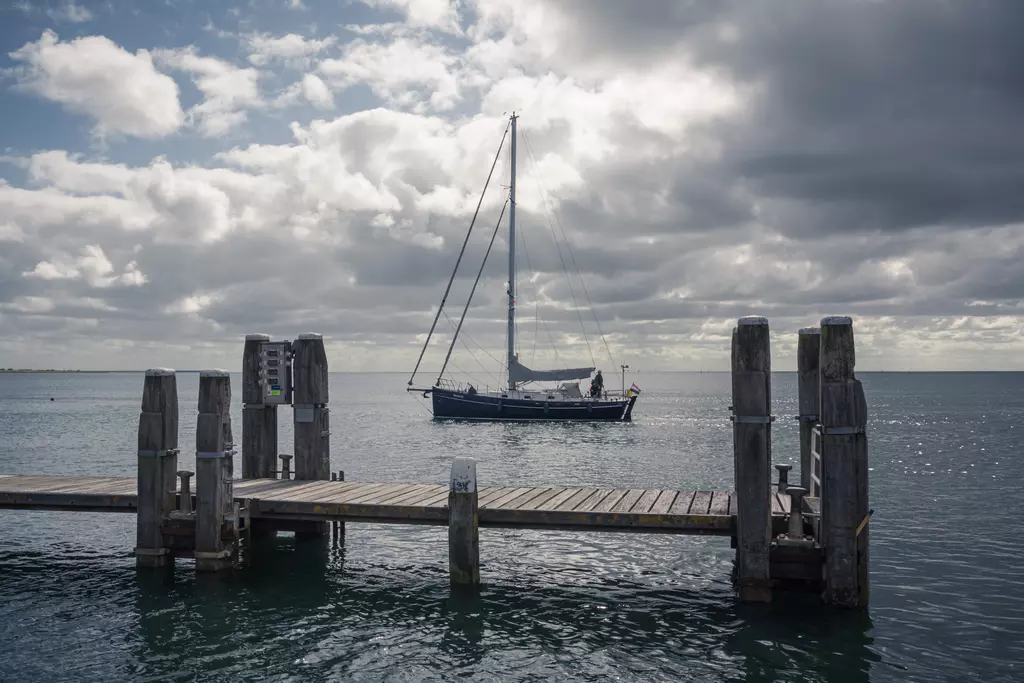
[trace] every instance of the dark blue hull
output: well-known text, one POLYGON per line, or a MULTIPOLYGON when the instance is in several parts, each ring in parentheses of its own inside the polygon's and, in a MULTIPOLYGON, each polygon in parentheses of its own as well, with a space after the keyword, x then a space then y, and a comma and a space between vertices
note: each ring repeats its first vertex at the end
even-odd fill
POLYGON ((454 419, 500 421, 566 421, 570 420, 589 421, 630 421, 636 396, 625 399, 611 400, 546 401, 542 400, 504 398, 479 394, 470 394, 435 387, 431 390, 434 419, 454 419))

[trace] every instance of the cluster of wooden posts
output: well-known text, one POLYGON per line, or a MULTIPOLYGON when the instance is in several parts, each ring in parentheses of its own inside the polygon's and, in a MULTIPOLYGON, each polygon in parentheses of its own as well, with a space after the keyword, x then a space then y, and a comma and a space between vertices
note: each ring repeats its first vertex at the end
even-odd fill
MULTIPOLYGON (((178 397, 175 371, 166 369, 153 369, 146 372, 138 437, 138 504, 136 556, 139 567, 163 566, 172 563, 174 557, 195 557, 197 571, 218 571, 235 565, 241 532, 264 536, 280 530, 294 531, 297 536, 327 536, 328 521, 250 519, 245 508, 240 508, 233 495, 233 458, 236 453, 230 416, 231 392, 229 373, 220 369, 200 372, 196 442, 196 472, 178 470, 178 397), (195 476, 194 504, 190 484, 195 476)), ((257 356, 261 342, 270 340, 266 335, 248 335, 243 357, 242 479, 329 480, 344 476, 330 471, 327 355, 321 334, 304 334, 288 345, 289 361, 294 371, 293 404, 294 454, 278 454, 278 405, 266 404, 257 356)), ((332 522, 335 535, 343 533, 342 522, 332 522)))
MULTIPOLYGON (((779 480, 772 482, 772 383, 768 320, 760 316, 740 318, 732 336, 732 407, 735 497, 733 540, 736 550, 735 579, 741 601, 768 602, 775 588, 794 587, 820 592, 826 603, 864 607, 868 601, 868 470, 866 426, 867 412, 863 388, 855 376, 853 324, 849 317, 824 317, 819 327, 799 331, 797 350, 801 478, 799 486, 789 485, 789 463, 778 463, 779 480), (788 494, 789 519, 772 507, 777 493, 788 494)), ((158 369, 146 372, 138 439, 138 524, 136 553, 138 566, 164 566, 178 556, 195 557, 197 571, 217 571, 236 562, 240 534, 265 535, 284 529, 300 536, 326 537, 332 524, 336 538, 345 531, 341 520, 252 518, 234 499, 232 477, 234 442, 230 415, 231 389, 227 371, 203 371, 200 376, 196 439, 196 472, 178 471, 178 405, 175 371, 158 369), (195 476, 195 505, 192 504, 191 477, 195 476)), ((264 335, 248 335, 243 354, 242 479, 343 480, 343 473, 331 473, 327 358, 321 335, 305 334, 281 347, 289 364, 287 392, 293 410, 294 455, 278 454, 278 399, 268 399, 267 362, 259 356, 269 339, 264 335)), ((451 585, 474 586, 480 583, 478 495, 475 460, 458 457, 451 469, 447 510, 451 585)), ((689 533, 704 533, 697 525, 689 533)))
POLYGON ((734 540, 736 547, 736 582, 742 601, 769 601, 773 587, 794 585, 821 591, 824 602, 847 606, 867 606, 869 590, 868 561, 868 487, 867 410, 863 387, 854 375, 855 357, 852 319, 838 316, 822 318, 819 328, 800 329, 797 348, 801 481, 799 486, 788 485, 789 464, 778 464, 779 480, 773 488, 771 477, 772 452, 771 369, 768 320, 760 316, 740 318, 732 340, 732 380, 735 486, 738 502, 734 540), (772 489, 790 494, 790 515, 785 532, 772 534, 772 489))

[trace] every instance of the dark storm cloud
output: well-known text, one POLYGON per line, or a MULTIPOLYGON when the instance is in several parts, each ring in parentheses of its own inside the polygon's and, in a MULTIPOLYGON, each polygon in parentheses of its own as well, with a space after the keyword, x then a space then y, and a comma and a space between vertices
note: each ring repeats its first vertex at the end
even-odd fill
MULTIPOLYGON (((724 155, 713 174, 746 183, 758 196, 794 199, 814 206, 813 221, 791 221, 773 226, 788 233, 809 235, 858 230, 899 230, 916 226, 997 224, 1021 221, 1024 211, 1024 135, 1019 131, 1024 108, 1024 3, 1007 0, 966 2, 835 0, 782 2, 655 2, 630 4, 563 0, 554 4, 569 13, 578 31, 570 47, 583 58, 634 59, 677 47, 702 64, 756 89, 747 112, 719 126, 724 155)), ((687 207, 715 202, 704 191, 696 203, 677 193, 687 207)))
MULTIPOLYGON (((682 128, 646 125, 644 100, 588 129, 553 106, 550 126, 522 121, 530 141, 521 143, 519 289, 521 334, 564 343, 584 325, 596 333, 587 305, 593 304, 605 329, 628 345, 721 343, 719 322, 757 311, 789 324, 833 312, 892 317, 907 328, 931 329, 913 316, 1017 315, 1024 295, 1024 217, 1024 2, 895 0, 689 1, 548 0, 568 18, 558 53, 522 67, 529 78, 552 76, 567 112, 575 113, 574 88, 603 103, 606 83, 674 63, 694 65, 737 94, 737 108, 682 128), (560 225, 539 209, 531 165, 548 151, 571 166, 556 197, 560 225), (592 138, 611 153, 578 153, 592 138), (565 228, 573 253, 554 247, 565 228), (532 327, 536 309, 551 328, 532 327), (574 277, 578 266, 590 297, 574 277)), ((333 339, 405 348, 428 329, 469 225, 464 205, 438 189, 475 199, 493 152, 466 153, 481 175, 467 191, 468 170, 444 156, 453 138, 441 136, 420 148, 437 123, 421 126, 412 115, 375 110, 348 120, 320 122, 290 146, 255 148, 243 173, 221 177, 156 168, 123 191, 106 188, 118 201, 56 202, 55 194, 9 192, 9 215, 32 239, 1 244, 0 316, 29 346, 33 335, 108 336, 155 343, 169 339, 235 340, 245 332, 316 329, 333 339), (94 286, 85 277, 51 280, 23 276, 42 261, 74 260, 86 245, 101 245, 116 274, 132 260, 148 280, 138 286, 94 286), (138 230, 149 214, 123 209, 143 200, 161 213, 158 221, 138 230), (365 179, 361 186, 330 183, 348 174, 365 179), (291 167, 288 153, 310 152, 291 167), (223 194, 192 186, 213 182, 223 194)), ((502 228, 471 307, 465 331, 493 351, 502 347, 507 250, 502 228)), ((446 310, 458 319, 500 207, 486 203, 446 310)), ((53 175, 38 178, 43 192, 62 166, 52 158, 53 175)), ((501 195, 508 169, 489 191, 501 195)), ((442 316, 438 333, 448 336, 452 325, 442 316)), ((578 341, 566 355, 583 354, 578 341)))

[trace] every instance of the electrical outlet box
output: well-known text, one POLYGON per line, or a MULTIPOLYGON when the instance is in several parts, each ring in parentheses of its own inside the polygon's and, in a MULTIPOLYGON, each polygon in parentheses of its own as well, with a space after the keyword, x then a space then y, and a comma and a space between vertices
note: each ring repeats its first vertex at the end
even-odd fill
POLYGON ((292 401, 291 351, 289 342, 268 342, 261 343, 259 358, 260 381, 263 393, 263 403, 269 405, 290 405, 292 401))

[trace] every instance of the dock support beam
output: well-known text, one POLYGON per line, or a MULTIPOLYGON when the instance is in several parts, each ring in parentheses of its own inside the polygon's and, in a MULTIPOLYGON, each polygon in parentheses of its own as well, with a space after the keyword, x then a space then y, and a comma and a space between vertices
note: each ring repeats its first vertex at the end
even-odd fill
POLYGON ((136 567, 159 567, 173 564, 173 558, 164 543, 161 528, 163 521, 174 509, 178 445, 178 402, 175 371, 171 369, 151 369, 146 371, 145 376, 138 435, 138 499, 136 557, 136 567))
POLYGON ((474 587, 480 585, 479 558, 479 540, 478 495, 476 471, 476 460, 469 458, 456 458, 452 465, 448 506, 449 510, 449 556, 450 578, 452 587, 474 587))
POLYGON ((808 491, 812 491, 811 480, 811 441, 813 429, 818 420, 820 328, 804 328, 799 330, 797 353, 798 387, 798 412, 800 448, 800 487, 808 491))
MULTIPOLYGON (((294 454, 295 480, 330 480, 330 437, 328 377, 328 365, 325 347, 322 335, 314 333, 300 334, 292 346, 294 354, 292 366, 293 376, 294 454)), ((330 536, 327 522, 310 522, 301 526, 309 528, 298 531, 296 535, 326 537, 330 536)))
POLYGON ((852 321, 849 317, 834 316, 821 319, 820 352, 820 423, 823 431, 822 466, 822 544, 825 549, 825 589, 823 597, 826 603, 855 607, 867 607, 869 591, 868 560, 868 454, 866 430, 867 414, 866 400, 861 382, 855 378, 855 348, 852 321))
POLYGON ((737 583, 740 599, 745 602, 771 602, 769 553, 771 537, 771 417, 771 374, 768 319, 758 316, 747 316, 739 320, 733 336, 732 361, 732 385, 735 485, 737 500, 737 583))
POLYGON ((232 512, 233 498, 231 472, 231 452, 227 450, 225 442, 225 413, 230 410, 226 400, 230 395, 230 376, 224 370, 205 370, 200 373, 196 438, 196 518, 195 555, 197 571, 218 571, 233 566, 233 549, 226 546, 221 533, 232 512))

